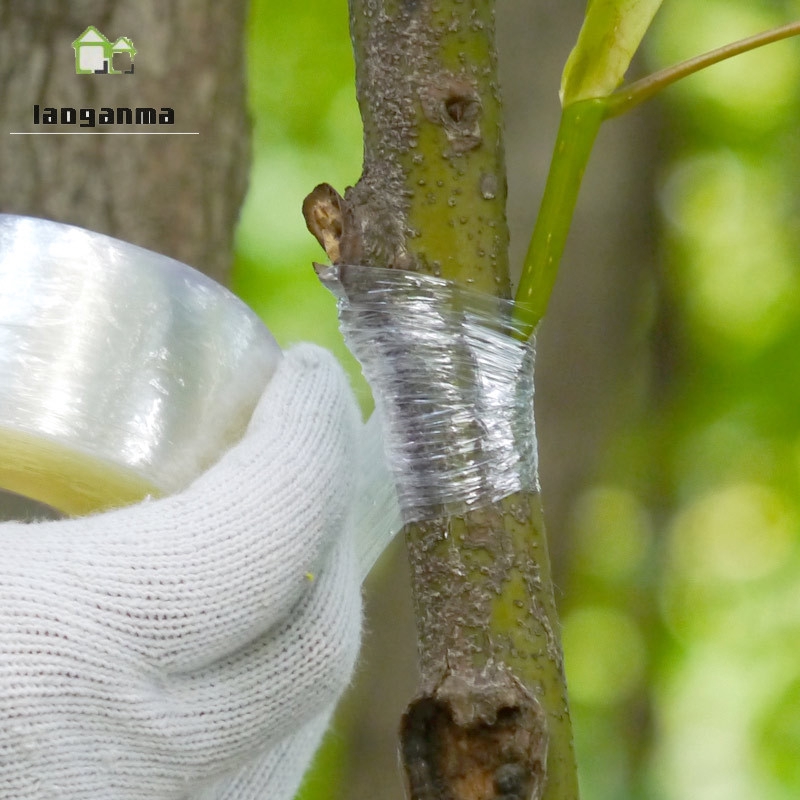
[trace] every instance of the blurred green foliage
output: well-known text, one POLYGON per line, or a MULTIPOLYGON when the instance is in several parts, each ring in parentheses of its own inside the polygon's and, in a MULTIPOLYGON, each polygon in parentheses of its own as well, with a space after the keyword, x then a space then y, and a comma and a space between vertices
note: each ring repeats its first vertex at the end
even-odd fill
POLYGON ((366 411, 372 406, 369 391, 339 333, 334 300, 317 279, 311 265, 314 260, 326 261, 325 253, 306 229, 301 210, 304 197, 318 184, 326 181, 341 191, 359 178, 361 162, 361 123, 355 98, 354 70, 345 5, 332 5, 324 0, 309 0, 292 8, 289 14, 283 5, 265 0, 252 0, 248 34, 249 100, 254 127, 253 158, 250 186, 238 229, 232 286, 268 323, 282 347, 300 341, 312 341, 332 349, 351 374, 358 397, 366 411))
MULTIPOLYGON (((650 407, 612 443, 594 481, 579 497, 572 512, 572 565, 564 602, 564 639, 575 721, 584 800, 785 800, 800 797, 800 260, 800 135, 800 42, 787 41, 717 66, 670 89, 663 100, 662 159, 657 199, 661 217, 658 310, 652 332, 657 393, 650 407)), ((263 316, 282 344, 311 339, 332 348, 351 371, 366 409, 369 395, 338 334, 334 302, 318 284, 309 263, 325 256, 305 229, 300 209, 304 195, 323 180, 341 190, 360 175, 361 137, 344 5, 311 0, 288 11, 278 4, 255 0, 250 24, 249 61, 255 137, 251 188, 238 232, 234 288, 263 316)), ((786 21, 800 13, 800 3, 777 0, 667 0, 646 40, 651 68, 657 68, 786 21)), ((337 727, 306 797, 334 797, 348 732, 337 727)))
MULTIPOLYGON (((662 156, 657 201, 661 217, 659 318, 653 330, 657 395, 639 423, 632 421, 573 510, 575 546, 565 625, 566 661, 574 705, 584 800, 660 799, 781 800, 800 797, 800 471, 800 300, 798 200, 800 169, 800 42, 790 41, 718 65, 669 89, 663 98, 662 156)), ((799 4, 764 0, 666 1, 647 42, 650 66, 654 69, 793 19, 799 4)))

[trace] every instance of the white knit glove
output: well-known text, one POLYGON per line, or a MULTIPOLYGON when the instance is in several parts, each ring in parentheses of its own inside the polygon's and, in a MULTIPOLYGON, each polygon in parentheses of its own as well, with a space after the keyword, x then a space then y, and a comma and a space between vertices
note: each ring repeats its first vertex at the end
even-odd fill
POLYGON ((245 438, 183 494, 81 519, 31 524, 0 524, 0 800, 167 800, 287 800, 292 797, 324 730, 334 704, 350 678, 360 639, 360 593, 351 535, 345 529, 353 493, 359 418, 347 381, 332 356, 308 344, 288 351, 255 413, 245 438))

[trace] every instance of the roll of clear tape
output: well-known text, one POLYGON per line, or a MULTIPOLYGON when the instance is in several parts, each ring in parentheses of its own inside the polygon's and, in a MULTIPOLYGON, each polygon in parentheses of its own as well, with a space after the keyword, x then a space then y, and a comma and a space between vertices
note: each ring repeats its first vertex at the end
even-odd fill
MULTIPOLYGON (((0 214, 0 487, 69 515, 80 515, 182 490, 241 436, 281 357, 280 347, 258 317, 227 289, 183 263, 104 235, 47 220, 0 214)), ((365 426, 353 523, 362 578, 401 525, 394 488, 384 458, 380 424, 376 417, 365 426)))
POLYGON ((73 515, 133 502, 147 495, 165 495, 185 487, 241 435, 280 358, 280 348, 258 317, 241 301, 217 283, 184 264, 130 244, 72 226, 27 217, 0 215, 0 486, 73 515))
POLYGON ((533 413, 534 344, 514 317, 513 303, 470 290, 447 280, 404 271, 345 265, 317 268, 322 282, 338 297, 340 323, 349 347, 361 363, 383 423, 389 465, 395 481, 400 509, 405 523, 462 513, 497 501, 519 490, 538 490, 537 449, 533 413))

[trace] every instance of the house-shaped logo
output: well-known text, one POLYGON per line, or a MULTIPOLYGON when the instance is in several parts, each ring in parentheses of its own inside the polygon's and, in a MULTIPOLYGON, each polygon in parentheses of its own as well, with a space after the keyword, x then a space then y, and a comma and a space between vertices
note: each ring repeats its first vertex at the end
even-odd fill
POLYGON ((113 43, 109 40, 96 28, 90 25, 72 44, 75 51, 75 64, 76 74, 133 74, 136 50, 131 39, 127 37, 120 37, 113 43), (118 69, 117 66, 127 66, 127 69, 118 69))

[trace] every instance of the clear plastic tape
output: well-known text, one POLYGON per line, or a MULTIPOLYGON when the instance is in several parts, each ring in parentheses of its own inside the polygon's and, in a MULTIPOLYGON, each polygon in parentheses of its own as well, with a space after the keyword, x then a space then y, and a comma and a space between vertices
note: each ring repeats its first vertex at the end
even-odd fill
POLYGON ((363 432, 353 527, 356 538, 356 552, 362 581, 366 577, 383 551, 403 525, 401 514, 394 482, 386 459, 380 414, 375 412, 364 427, 363 432))
POLYGON ((416 273, 359 266, 341 265, 319 268, 320 279, 338 297, 340 323, 350 349, 360 361, 383 421, 388 461, 395 480, 402 517, 405 523, 460 513, 492 503, 517 491, 538 489, 537 450, 533 413, 534 343, 522 335, 521 326, 513 320, 513 303, 467 289, 452 282, 416 273))

